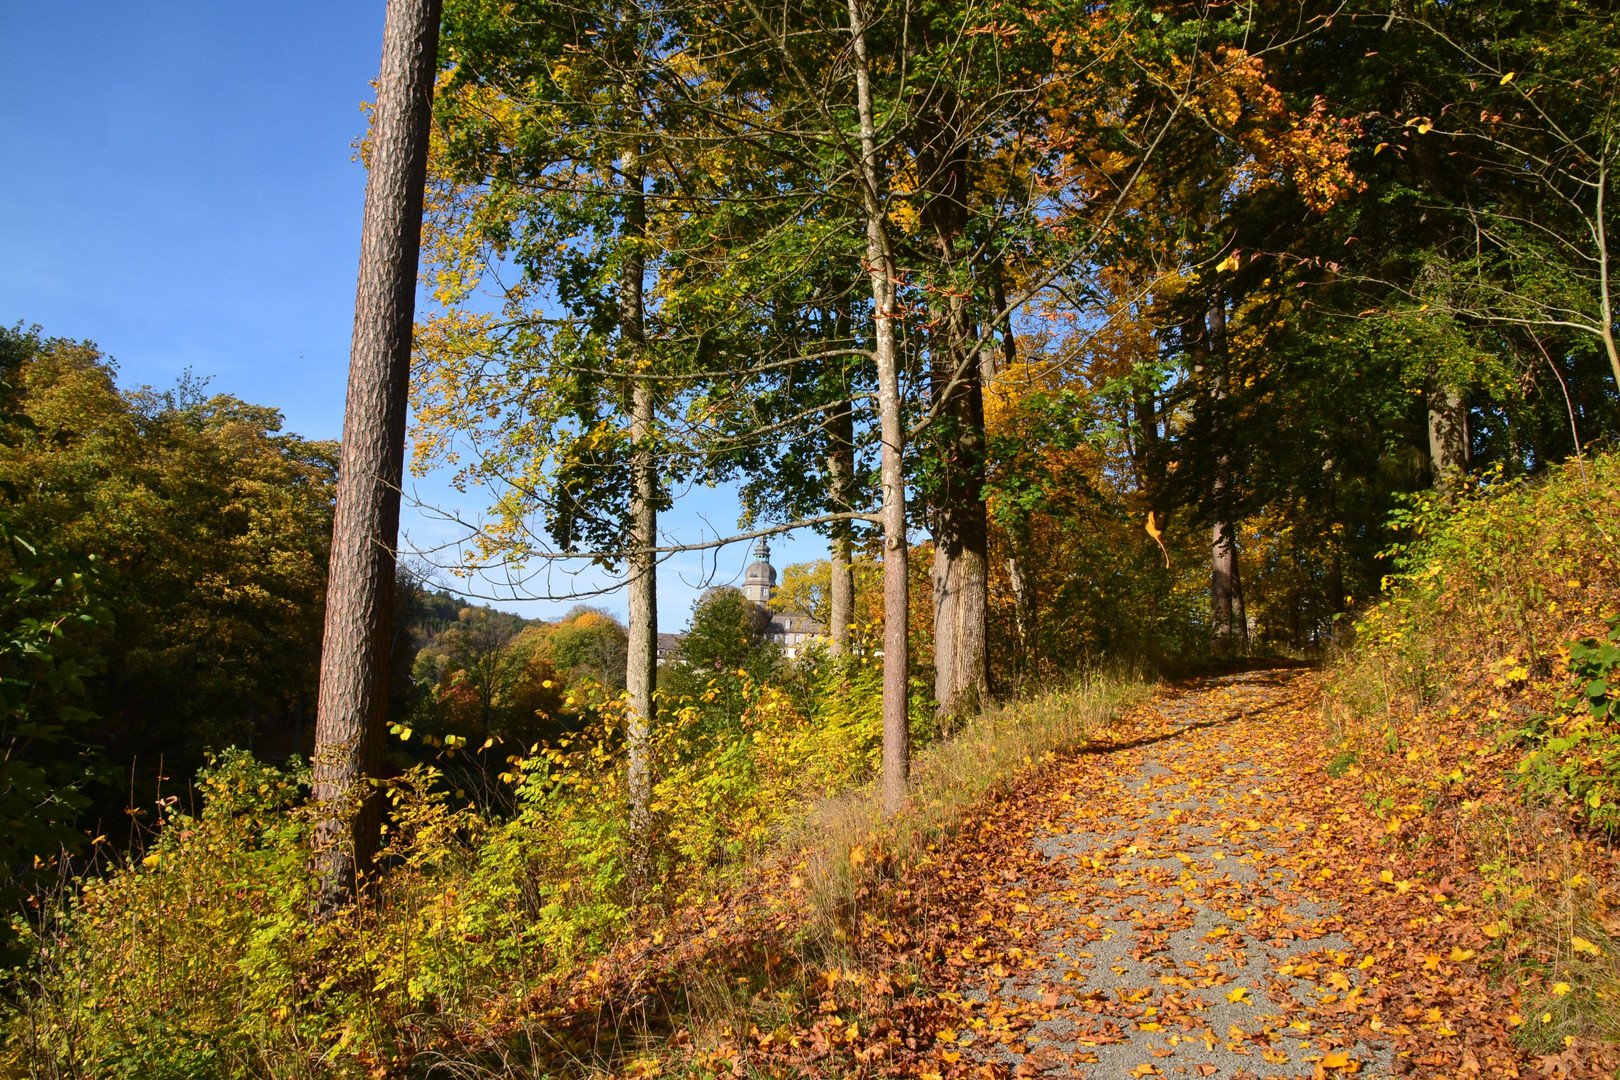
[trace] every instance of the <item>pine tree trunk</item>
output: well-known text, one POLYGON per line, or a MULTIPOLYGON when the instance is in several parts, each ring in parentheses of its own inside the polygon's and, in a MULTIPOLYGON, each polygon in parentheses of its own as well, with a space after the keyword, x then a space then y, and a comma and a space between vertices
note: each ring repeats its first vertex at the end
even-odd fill
POLYGON ((884 541, 884 623, 882 793, 883 812, 889 816, 904 809, 909 786, 910 750, 908 712, 909 643, 909 578, 903 466, 906 436, 899 384, 895 276, 881 198, 875 116, 861 0, 848 0, 855 66, 860 134, 860 185, 866 228, 866 260, 874 303, 875 365, 877 370, 881 444, 880 479, 884 541))
MULTIPOLYGON (((631 553, 627 561, 628 583, 628 635, 626 684, 629 708, 627 723, 628 781, 633 851, 633 879, 643 885, 651 841, 651 779, 650 754, 651 726, 657 717, 655 704, 657 644, 656 575, 657 517, 657 459, 651 443, 654 432, 654 390, 650 381, 631 375, 630 406, 631 473, 630 538, 631 553)), ((619 296, 621 363, 633 373, 644 361, 645 329, 644 283, 645 262, 638 246, 624 258, 619 296)), ((636 149, 623 154, 620 167, 628 194, 624 233, 631 245, 639 245, 645 234, 644 166, 636 149)))
POLYGON ((355 897, 358 882, 370 868, 379 839, 381 794, 366 785, 381 772, 389 681, 389 658, 414 306, 440 13, 440 0, 389 0, 370 152, 352 344, 330 561, 317 710, 314 764, 316 917, 324 919, 355 897))
POLYGON ((1433 487, 1446 496, 1454 494, 1462 477, 1469 469, 1469 439, 1466 407, 1460 392, 1452 387, 1441 387, 1430 391, 1428 398, 1428 431, 1433 487))

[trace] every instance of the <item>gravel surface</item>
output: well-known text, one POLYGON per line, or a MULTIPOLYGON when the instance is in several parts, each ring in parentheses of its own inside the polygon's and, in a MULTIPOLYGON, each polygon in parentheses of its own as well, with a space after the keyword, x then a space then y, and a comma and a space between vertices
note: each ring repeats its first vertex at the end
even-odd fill
POLYGON ((1272 751, 1287 740, 1286 708, 1297 671, 1283 668, 1201 681, 1185 692, 1156 699, 1125 741, 1097 748, 1096 790, 1071 790, 1074 808, 1057 830, 1034 838, 1037 849, 1057 865, 1059 885, 1027 896, 1018 915, 1041 927, 1039 948, 1012 970, 993 971, 962 989, 976 1016, 954 1039, 963 1056, 1022 1075, 1101 1077, 1190 1076, 1223 1078, 1381 1076, 1392 1072, 1389 1047, 1372 1041, 1358 1008, 1371 958, 1358 955, 1341 932, 1342 922, 1291 866, 1312 827, 1288 809, 1294 780, 1286 757, 1272 751), (1034 1017, 1033 1026, 1008 1023, 1016 1016, 1034 1017))

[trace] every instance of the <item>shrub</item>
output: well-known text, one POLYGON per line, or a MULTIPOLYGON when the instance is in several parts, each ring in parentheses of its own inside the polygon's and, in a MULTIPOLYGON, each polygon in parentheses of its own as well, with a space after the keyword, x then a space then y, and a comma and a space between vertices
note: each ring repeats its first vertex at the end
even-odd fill
POLYGON ((1391 853, 1419 857, 1456 845, 1447 858, 1457 889, 1477 892, 1482 931, 1495 943, 1486 958, 1498 964, 1538 1021, 1519 1030, 1527 1047, 1544 1053, 1581 1034, 1620 1039, 1613 999, 1620 990, 1620 947, 1613 935, 1620 876, 1612 848, 1620 767, 1610 677, 1620 656, 1620 547, 1620 456, 1612 453, 1555 467, 1540 477, 1506 483, 1494 472, 1450 502, 1432 495, 1418 495, 1395 517, 1405 536, 1387 555, 1394 563, 1383 600, 1357 619, 1354 645, 1330 673, 1325 710, 1342 743, 1331 766, 1366 779, 1368 804, 1385 823, 1391 853))
POLYGON ((1620 832, 1620 710, 1620 614, 1608 619, 1610 630, 1606 638, 1586 637, 1568 646, 1569 691, 1553 714, 1536 713, 1518 735, 1531 750, 1519 765, 1521 787, 1545 798, 1567 801, 1587 824, 1613 837, 1620 832))
MULTIPOLYGON (((651 891, 630 897, 622 696, 597 685, 575 692, 581 730, 506 758, 500 778, 516 811, 503 816, 455 791, 435 764, 420 764, 387 784, 390 807, 378 870, 359 904, 323 925, 308 921, 306 765, 269 766, 236 749, 217 756, 196 780, 202 810, 190 814, 166 799, 149 847, 61 889, 39 918, 18 926, 35 961, 11 976, 24 990, 6 1016, 9 1064, 41 1074, 148 1077, 349 1075, 380 1064, 457 1018, 478 1014, 491 1001, 516 999, 626 933, 638 919, 655 919, 660 905, 717 889, 736 871, 766 852, 811 802, 865 778, 876 761, 881 693, 876 664, 852 660, 815 669, 817 709, 806 711, 782 687, 738 676, 743 709, 736 723, 714 723, 702 695, 669 702, 653 741, 656 880, 651 891)), ((476 755, 463 739, 433 737, 447 766, 476 755)))

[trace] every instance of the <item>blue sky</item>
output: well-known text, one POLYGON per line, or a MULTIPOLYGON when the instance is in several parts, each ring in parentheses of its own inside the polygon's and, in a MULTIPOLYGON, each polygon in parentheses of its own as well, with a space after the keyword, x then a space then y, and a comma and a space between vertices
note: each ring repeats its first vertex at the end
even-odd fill
MULTIPOLYGON (((281 409, 290 430, 315 439, 340 435, 365 172, 352 156, 381 48, 382 0, 257 5, 223 0, 144 0, 140 3, 52 0, 0 7, 0 322, 39 324, 48 335, 92 340, 118 361, 123 386, 172 384, 187 368, 212 380, 212 389, 281 409)), ((660 575, 660 623, 680 628, 706 575, 697 555, 676 557, 660 575)), ((708 526, 733 526, 737 501, 724 491, 696 491, 682 500, 666 522, 674 535, 687 540, 708 526)), ((479 504, 431 476, 419 482, 422 500, 476 515, 479 504)), ((773 544, 776 565, 825 556, 824 540, 808 534, 773 544)), ((449 536, 421 514, 406 514, 405 534, 426 547, 449 536)), ((721 553, 722 580, 739 572, 750 556, 739 544, 721 553)), ((538 617, 558 614, 568 603, 501 604, 538 617)), ((596 602, 623 613, 622 593, 596 602)))

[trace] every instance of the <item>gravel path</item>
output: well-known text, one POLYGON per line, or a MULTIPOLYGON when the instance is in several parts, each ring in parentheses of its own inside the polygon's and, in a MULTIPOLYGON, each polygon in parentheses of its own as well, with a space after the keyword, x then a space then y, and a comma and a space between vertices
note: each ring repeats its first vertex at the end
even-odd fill
POLYGON ((1014 887, 1014 917, 1039 927, 1039 947, 962 984, 974 1018, 947 1039, 965 1059, 1021 1075, 1104 1077, 1190 1076, 1219 1078, 1381 1076, 1392 1072, 1391 1052, 1363 1011, 1370 955, 1360 955, 1345 936, 1342 913, 1327 905, 1298 868, 1308 863, 1312 824, 1294 809, 1299 773, 1288 757, 1299 722, 1300 672, 1282 668, 1202 681, 1183 693, 1160 696, 1138 713, 1122 742, 1100 747, 1061 797, 1074 805, 1055 830, 1034 840, 1059 873, 1032 893, 1014 887))

